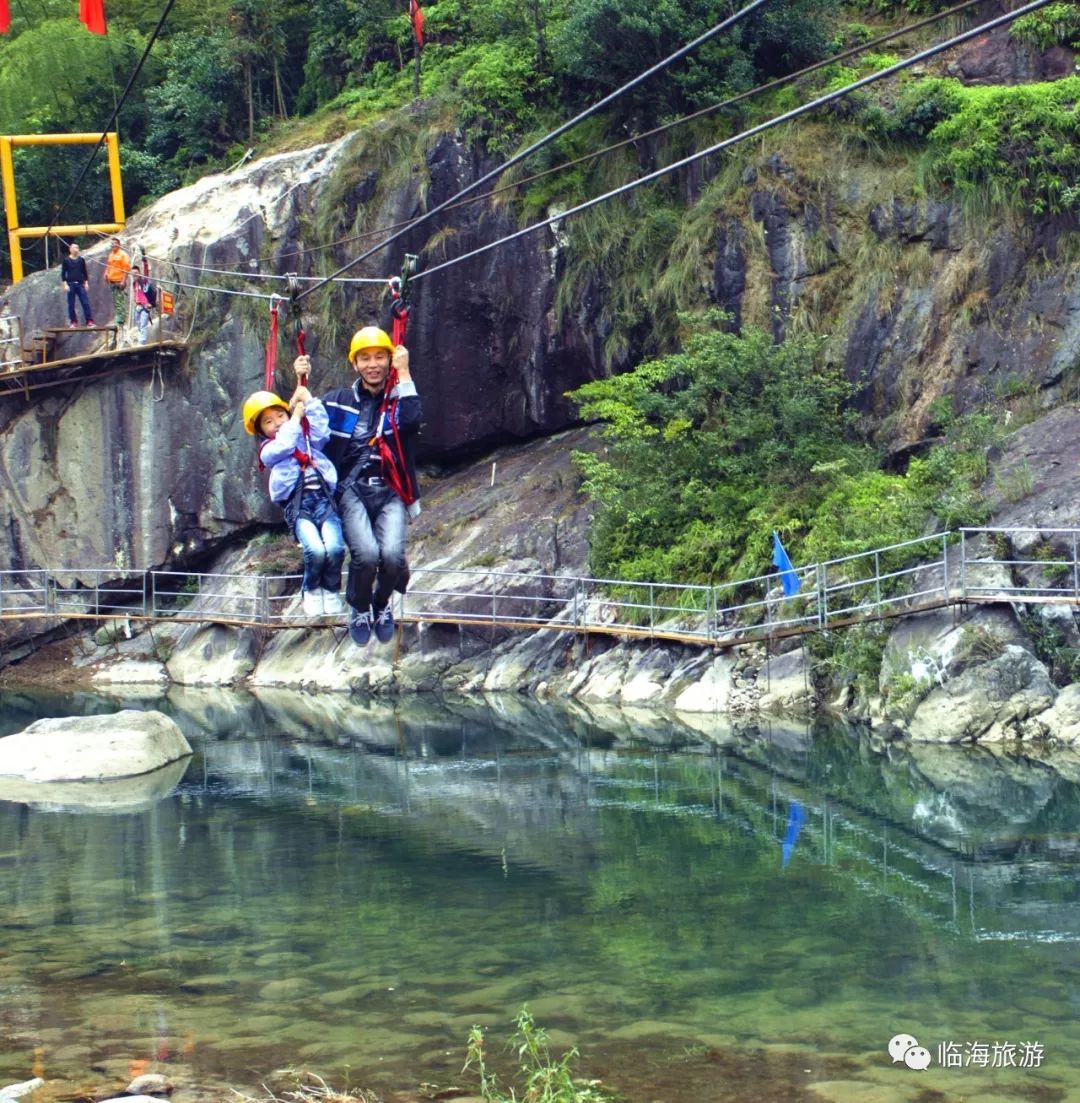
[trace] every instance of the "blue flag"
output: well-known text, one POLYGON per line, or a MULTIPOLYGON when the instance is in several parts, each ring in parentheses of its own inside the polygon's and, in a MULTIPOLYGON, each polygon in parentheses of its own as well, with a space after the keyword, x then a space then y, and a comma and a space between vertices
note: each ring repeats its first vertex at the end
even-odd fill
POLYGON ((789 807, 789 815, 785 834, 782 844, 782 864, 785 868, 789 863, 796 842, 806 819, 806 811, 798 801, 791 801, 789 807))
POLYGON ((780 572, 782 586, 785 597, 791 597, 799 591, 800 581, 786 552, 777 533, 773 531, 773 551, 772 562, 780 572))

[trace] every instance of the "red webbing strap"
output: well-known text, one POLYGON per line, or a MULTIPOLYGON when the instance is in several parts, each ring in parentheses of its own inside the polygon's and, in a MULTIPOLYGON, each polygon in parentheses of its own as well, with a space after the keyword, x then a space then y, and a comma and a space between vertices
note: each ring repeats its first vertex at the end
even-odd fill
MULTIPOLYGON (((296 341, 298 356, 306 356, 305 345, 305 341, 306 335, 304 329, 298 324, 296 335, 296 341)), ((298 381, 301 386, 307 386, 307 373, 302 373, 298 375, 298 381)))
POLYGON ((378 425, 380 430, 385 421, 390 425, 393 439, 393 448, 389 443, 385 434, 381 432, 377 435, 376 441, 380 456, 383 477, 406 505, 411 505, 416 499, 415 489, 412 485, 399 434, 396 419, 397 400, 388 397, 398 382, 397 373, 392 369, 386 383, 383 400, 379 413, 378 425))
POLYGON ((265 354, 264 383, 264 389, 268 391, 274 391, 274 379, 276 370, 278 335, 278 310, 277 301, 272 301, 270 311, 271 319, 265 354))
POLYGON ((407 323, 409 311, 407 307, 402 306, 398 306, 394 312, 392 318, 392 340, 395 346, 404 345, 406 338, 407 323))

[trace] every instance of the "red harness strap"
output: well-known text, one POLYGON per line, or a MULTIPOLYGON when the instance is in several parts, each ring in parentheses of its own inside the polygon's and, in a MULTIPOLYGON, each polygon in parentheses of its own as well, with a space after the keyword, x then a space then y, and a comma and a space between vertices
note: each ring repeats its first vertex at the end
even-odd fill
POLYGON ((398 382, 396 371, 392 369, 387 379, 376 425, 379 430, 372 442, 378 449, 382 470, 382 476, 408 507, 417 500, 416 489, 410 477, 397 425, 397 408, 399 400, 388 397, 398 382), (390 429, 389 439, 387 434, 381 430, 384 425, 388 425, 390 429))
POLYGON ((265 354, 264 383, 264 389, 268 391, 274 391, 274 380, 276 369, 278 334, 278 307, 276 301, 271 304, 270 312, 271 316, 269 332, 265 354))

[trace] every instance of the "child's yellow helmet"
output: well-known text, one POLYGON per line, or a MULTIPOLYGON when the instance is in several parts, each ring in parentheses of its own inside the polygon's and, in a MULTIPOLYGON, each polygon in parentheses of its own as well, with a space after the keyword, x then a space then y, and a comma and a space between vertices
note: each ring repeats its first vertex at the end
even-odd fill
POLYGON ((348 357, 350 365, 359 351, 369 348, 380 348, 388 351, 393 355, 395 347, 389 335, 383 330, 376 326, 366 326, 357 331, 351 340, 348 357))
POLYGON ((256 435, 258 419, 265 410, 276 407, 280 407, 288 413, 289 409, 288 404, 273 392, 265 391, 257 391, 247 398, 243 407, 243 416, 244 426, 248 434, 256 435))

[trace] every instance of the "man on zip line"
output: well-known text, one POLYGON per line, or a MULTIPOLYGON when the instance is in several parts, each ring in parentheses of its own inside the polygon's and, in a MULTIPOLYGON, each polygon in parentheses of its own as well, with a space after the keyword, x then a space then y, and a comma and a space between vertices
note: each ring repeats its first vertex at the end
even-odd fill
MULTIPOLYGON (((351 638, 359 647, 367 644, 373 632, 379 643, 390 643, 395 632, 391 601, 394 591, 405 593, 409 575, 405 552, 407 519, 419 512, 414 453, 416 436, 422 416, 421 402, 410 372, 408 351, 402 344, 395 347, 389 335, 374 325, 358 330, 350 343, 349 362, 358 376, 351 386, 332 389, 321 397, 329 418, 330 438, 324 450, 338 471, 337 504, 350 557, 346 590, 351 638)), ((311 364, 309 356, 296 357, 293 367, 299 379, 307 378, 311 364)))

